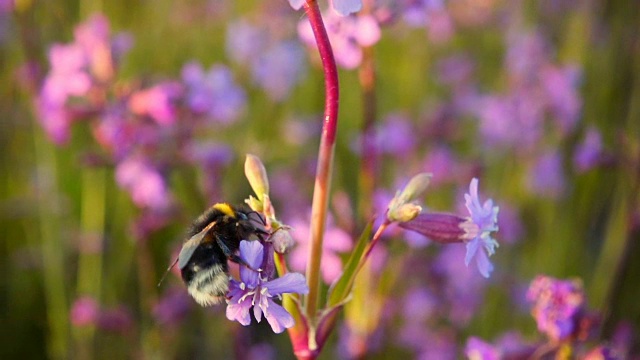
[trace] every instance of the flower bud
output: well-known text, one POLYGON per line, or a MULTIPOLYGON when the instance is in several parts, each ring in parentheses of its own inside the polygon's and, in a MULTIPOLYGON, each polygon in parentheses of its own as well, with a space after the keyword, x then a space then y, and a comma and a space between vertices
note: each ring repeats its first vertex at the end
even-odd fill
POLYGON ((396 221, 401 223, 411 221, 419 215, 422 210, 421 206, 411 203, 407 203, 400 206, 397 206, 392 209, 390 208, 387 214, 387 218, 391 221, 396 221))
POLYGON ((432 177, 432 173, 421 173, 414 176, 405 187, 402 191, 399 196, 404 202, 408 202, 412 200, 426 190, 427 187, 432 177))
POLYGON ((452 214, 442 213, 421 213, 412 220, 408 222, 400 222, 399 227, 419 233, 427 237, 431 240, 441 243, 456 243, 463 242, 468 237, 465 227, 467 219, 452 214))
POLYGON ((250 194, 249 198, 245 199, 245 202, 251 209, 255 211, 262 212, 262 207, 263 209, 262 203, 256 198, 251 195, 250 194))
POLYGON ((272 234, 270 239, 273 244, 274 250, 278 253, 283 254, 287 254, 292 248, 296 244, 289 232, 289 227, 283 226, 277 230, 272 234))
POLYGON ((397 191, 395 196, 390 202, 388 206, 387 215, 388 220, 393 221, 406 222, 412 220, 419 214, 422 209, 419 205, 411 203, 411 201, 426 189, 432 176, 430 173, 420 173, 412 178, 406 186, 401 191, 397 191))
POLYGON ((263 164, 260 159, 256 156, 251 154, 247 154, 245 162, 245 174, 252 188, 257 196, 258 200, 262 201, 265 194, 269 194, 269 185, 266 170, 263 164))

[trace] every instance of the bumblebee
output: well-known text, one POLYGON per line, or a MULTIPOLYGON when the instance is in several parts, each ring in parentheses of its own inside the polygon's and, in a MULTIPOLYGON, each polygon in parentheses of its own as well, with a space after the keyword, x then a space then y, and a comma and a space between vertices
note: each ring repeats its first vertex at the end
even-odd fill
POLYGON ((202 306, 208 306, 220 303, 224 300, 229 288, 229 273, 227 260, 249 267, 237 254, 241 240, 262 240, 269 234, 264 228, 265 222, 259 213, 250 210, 244 206, 235 207, 226 203, 218 203, 212 206, 194 221, 186 236, 187 240, 184 243, 178 257, 169 269, 177 263, 183 280, 187 287, 189 294, 202 306))

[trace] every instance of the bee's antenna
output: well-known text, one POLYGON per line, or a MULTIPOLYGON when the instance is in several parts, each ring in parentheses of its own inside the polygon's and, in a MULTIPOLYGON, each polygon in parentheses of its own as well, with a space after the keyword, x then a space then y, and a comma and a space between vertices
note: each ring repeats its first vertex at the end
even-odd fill
POLYGON ((173 267, 177 264, 179 260, 179 256, 167 269, 166 271, 158 283, 157 286, 160 287, 160 286, 173 267))

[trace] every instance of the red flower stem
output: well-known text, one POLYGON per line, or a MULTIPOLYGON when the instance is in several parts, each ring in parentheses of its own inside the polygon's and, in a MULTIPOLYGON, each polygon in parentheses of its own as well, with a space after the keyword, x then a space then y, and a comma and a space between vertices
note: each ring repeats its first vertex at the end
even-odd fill
POLYGON ((324 229, 327 212, 336 136, 338 109, 339 91, 338 75, 334 56, 318 5, 316 0, 307 0, 303 6, 309 19, 314 35, 322 63, 325 76, 325 104, 322 133, 320 142, 312 207, 310 243, 306 275, 309 287, 309 292, 305 299, 303 309, 312 326, 315 322, 317 312, 320 287, 320 269, 324 229))

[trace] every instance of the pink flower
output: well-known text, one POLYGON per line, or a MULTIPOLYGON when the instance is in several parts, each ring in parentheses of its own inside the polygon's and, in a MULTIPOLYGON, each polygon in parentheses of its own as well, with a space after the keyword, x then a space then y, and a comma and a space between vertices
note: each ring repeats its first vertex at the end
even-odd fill
MULTIPOLYGON (((336 13, 342 16, 345 16, 359 11, 362 7, 362 0, 329 0, 330 8, 336 13)), ((290 5, 296 10, 299 10, 304 4, 306 0, 289 0, 290 5)))

